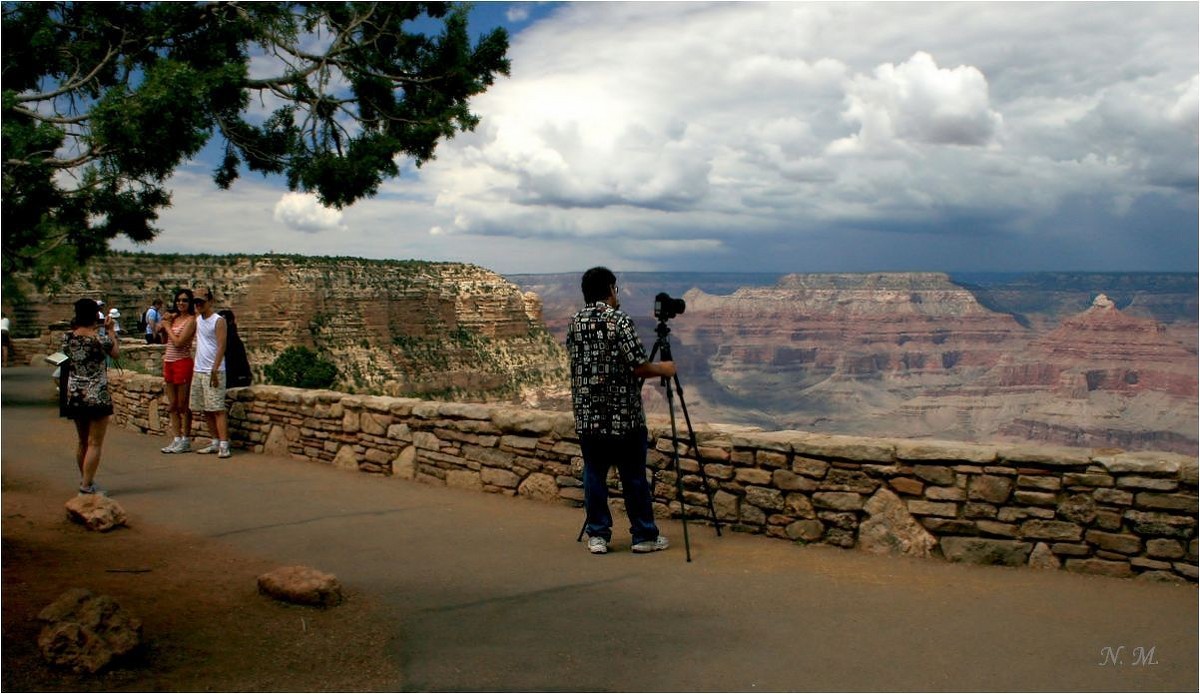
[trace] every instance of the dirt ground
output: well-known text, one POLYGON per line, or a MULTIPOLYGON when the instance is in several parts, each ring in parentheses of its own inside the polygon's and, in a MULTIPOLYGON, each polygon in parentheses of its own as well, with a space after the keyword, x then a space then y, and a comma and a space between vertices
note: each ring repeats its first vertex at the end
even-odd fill
POLYGON ((279 603, 257 592, 256 576, 278 567, 210 540, 168 532, 151 526, 121 528, 108 533, 94 533, 66 519, 61 491, 17 485, 6 478, 3 489, 2 555, 3 573, 3 666, 0 681, 5 691, 351 691, 400 689, 400 672, 384 656, 387 636, 367 597, 350 592, 341 606, 323 609, 279 603), (77 675, 51 667, 43 661, 35 643, 40 626, 35 616, 62 593, 75 586, 111 596, 143 622, 143 646, 134 654, 95 675, 77 675))

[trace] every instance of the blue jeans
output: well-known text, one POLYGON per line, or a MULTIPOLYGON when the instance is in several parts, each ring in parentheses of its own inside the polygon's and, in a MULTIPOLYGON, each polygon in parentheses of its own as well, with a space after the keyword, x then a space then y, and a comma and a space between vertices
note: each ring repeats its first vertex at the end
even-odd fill
POLYGON ((585 531, 591 537, 600 537, 611 541, 612 518, 608 503, 607 475, 611 465, 616 465, 621 482, 633 543, 655 540, 660 535, 653 514, 650 488, 646 478, 647 432, 643 427, 621 436, 581 435, 580 442, 584 464, 583 476, 586 513, 585 531))

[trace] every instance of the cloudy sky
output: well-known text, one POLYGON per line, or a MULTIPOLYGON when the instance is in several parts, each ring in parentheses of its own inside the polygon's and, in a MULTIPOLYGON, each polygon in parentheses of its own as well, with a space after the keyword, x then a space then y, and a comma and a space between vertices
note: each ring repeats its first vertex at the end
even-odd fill
POLYGON ((886 270, 1019 271, 1041 270, 1196 271, 1198 266, 1198 5, 1194 3, 624 3, 592 2, 559 4, 481 4, 472 17, 473 34, 500 24, 510 30, 512 73, 472 103, 482 125, 439 146, 437 159, 418 169, 410 165, 376 197, 340 211, 321 208, 312 197, 251 173, 223 192, 209 178, 215 163, 201 159, 180 170, 173 180, 174 207, 162 216, 160 238, 138 249, 156 252, 267 252, 466 261, 504 273, 577 271, 602 262, 617 270, 858 271, 886 270))

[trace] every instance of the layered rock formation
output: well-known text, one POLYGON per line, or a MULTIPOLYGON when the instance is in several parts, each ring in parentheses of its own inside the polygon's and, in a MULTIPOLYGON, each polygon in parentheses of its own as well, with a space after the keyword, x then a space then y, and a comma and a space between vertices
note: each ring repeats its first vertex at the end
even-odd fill
MULTIPOLYGON (((671 343, 692 417, 700 421, 876 436, 931 437, 973 441, 1018 440, 1196 453, 1197 374, 1194 276, 1091 276, 1028 280, 984 291, 935 272, 784 276, 624 273, 620 276, 622 304, 638 323, 648 349, 654 344, 653 295, 659 291, 685 296, 688 311, 670 322, 671 343), (1117 291, 1089 308, 1103 282, 1111 282, 1117 291), (1176 322, 1163 324, 1155 316, 1175 316, 1176 322)), ((565 356, 561 347, 568 318, 579 306, 579 274, 516 277, 526 291, 484 269, 466 265, 320 258, 118 255, 93 264, 86 279, 51 297, 34 295, 17 313, 17 328, 64 319, 78 295, 101 296, 124 311, 127 328, 154 294, 168 298, 174 286, 212 285, 221 305, 235 308, 254 365, 266 364, 287 345, 307 345, 331 355, 341 370, 340 390, 478 400, 510 400, 552 409, 569 409, 565 356)), ((654 382, 646 391, 650 412, 666 411, 661 389, 654 382)))
POLYGON ((1027 388, 1038 394, 1049 391, 1052 397, 1032 400, 1023 415, 1000 427, 1000 433, 1026 438, 1049 439, 1080 445, 1107 445, 1135 449, 1147 448, 1191 452, 1196 450, 1197 379, 1196 348, 1183 345, 1155 320, 1125 315, 1105 294, 1099 294, 1089 310, 1063 321, 1059 327, 1035 340, 1025 353, 1015 355, 989 373, 984 384, 995 384, 1012 392, 1027 388))
POLYGON ((869 426, 891 427, 886 421, 909 398, 955 389, 966 379, 979 378, 1002 360, 1009 349, 1030 339, 1029 332, 1010 316, 990 312, 979 305, 970 292, 951 283, 945 274, 915 274, 827 275, 789 275, 772 288, 743 288, 726 297, 688 291, 686 320, 678 320, 672 328, 692 366, 698 357, 706 366, 708 384, 696 383, 699 397, 719 408, 725 403, 754 403, 770 419, 753 423, 774 427, 863 432, 869 426))
MULTIPOLYGON (((721 279, 693 278, 708 281, 709 291, 688 290, 686 313, 670 322, 672 345, 692 418, 760 426, 858 434, 950 438, 975 441, 1014 439, 1126 448, 1196 452, 1197 384, 1195 321, 1163 324, 1152 316, 1184 316, 1196 300, 1183 290, 1195 277, 1091 275, 1024 279, 988 292, 936 273, 844 274, 788 275, 771 286, 743 287, 723 293, 710 287, 721 279), (1086 291, 1106 281, 1117 288, 1118 301, 1086 291)), ((621 276, 623 304, 636 316, 648 347, 654 341, 654 321, 649 316, 654 281, 666 289, 668 277, 621 276)), ((529 278, 526 283, 553 296, 578 297, 577 276, 529 278)), ((558 330, 578 304, 547 302, 547 324, 558 330)), ((665 411, 662 394, 650 395, 652 411, 665 411)))
POLYGON ((19 314, 23 323, 42 327, 71 316, 71 303, 81 296, 102 297, 108 305, 121 308, 126 331, 133 331, 139 314, 156 295, 168 301, 176 287, 211 286, 219 308, 233 308, 253 365, 260 368, 289 345, 307 346, 326 354, 340 369, 339 388, 352 391, 539 402, 548 392, 561 391, 565 382, 563 349, 543 327, 539 300, 486 269, 464 264, 281 256, 184 256, 117 254, 91 263, 84 277, 51 296, 32 292, 19 314))

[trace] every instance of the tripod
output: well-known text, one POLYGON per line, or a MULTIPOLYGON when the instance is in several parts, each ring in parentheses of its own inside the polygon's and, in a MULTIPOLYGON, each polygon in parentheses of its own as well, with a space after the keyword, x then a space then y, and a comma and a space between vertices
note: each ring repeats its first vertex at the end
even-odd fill
MULTIPOLYGON (((664 387, 670 416, 672 448, 672 458, 675 474, 676 491, 679 502, 684 537, 686 561, 691 562, 690 544, 687 508, 682 485, 682 471, 680 465, 679 442, 673 394, 670 381, 673 380, 675 389, 688 431, 690 448, 695 452, 706 496, 708 510, 717 535, 721 537, 721 526, 716 514, 713 499, 713 493, 702 460, 699 460, 699 447, 687 408, 678 374, 669 379, 662 376, 660 384, 664 387)), ((669 340, 670 329, 665 319, 661 319, 655 330, 657 338, 647 361, 654 361, 656 354, 663 361, 673 361, 669 340)), ((582 541, 587 522, 586 517, 576 541, 582 541)))

